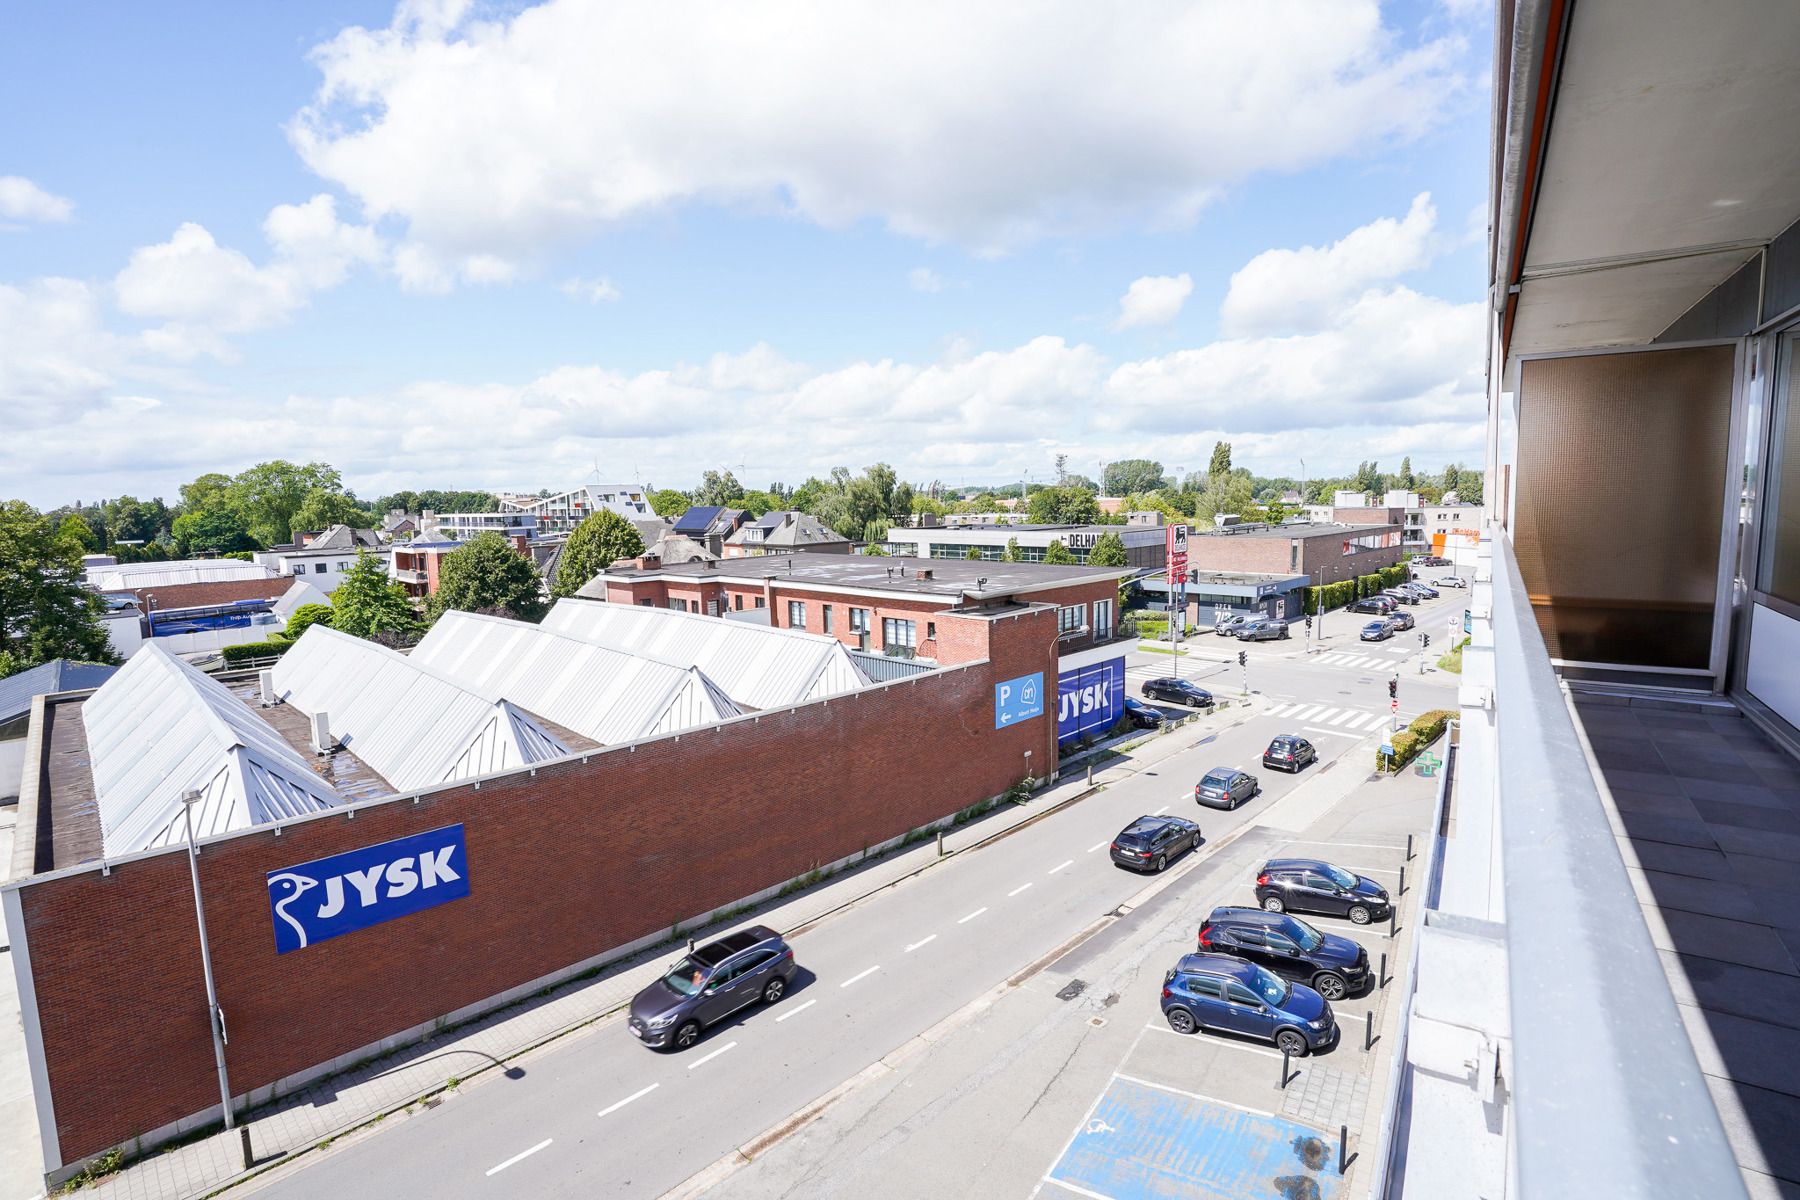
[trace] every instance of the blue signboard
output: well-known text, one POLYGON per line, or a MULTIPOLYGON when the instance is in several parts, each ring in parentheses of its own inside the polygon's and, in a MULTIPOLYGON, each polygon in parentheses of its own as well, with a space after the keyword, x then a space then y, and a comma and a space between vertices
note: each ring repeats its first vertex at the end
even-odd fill
POLYGON ((1124 713, 1125 683, 1125 662, 1123 656, 1115 659, 1059 673, 1058 741, 1063 745, 1090 733, 1110 728, 1124 713))
POLYGON ((469 895, 468 869, 462 824, 458 824, 331 856, 266 874, 277 953, 284 953, 469 895))
POLYGON ((1044 712, 1044 680, 1042 671, 1007 680, 995 685, 995 729, 1005 728, 1024 720, 1042 716, 1044 712))

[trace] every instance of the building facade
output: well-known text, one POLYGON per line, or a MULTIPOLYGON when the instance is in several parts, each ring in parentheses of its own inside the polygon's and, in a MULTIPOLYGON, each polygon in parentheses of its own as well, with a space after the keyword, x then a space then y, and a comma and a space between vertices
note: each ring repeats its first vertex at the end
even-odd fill
POLYGON ((301 577, 329 596, 353 567, 359 554, 373 554, 386 569, 393 550, 392 544, 382 541, 375 531, 336 525, 324 531, 297 533, 295 542, 255 553, 255 562, 286 576, 301 577))
POLYGON ((619 484, 586 484, 573 489, 544 498, 500 497, 503 511, 530 515, 535 518, 538 531, 544 535, 567 534, 589 516, 603 510, 610 510, 627 519, 655 517, 641 486, 619 484))

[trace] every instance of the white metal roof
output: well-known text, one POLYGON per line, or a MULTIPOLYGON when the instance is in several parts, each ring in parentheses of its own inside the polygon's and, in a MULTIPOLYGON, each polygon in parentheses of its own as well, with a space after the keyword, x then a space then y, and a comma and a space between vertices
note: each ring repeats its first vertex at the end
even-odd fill
POLYGON ((681 666, 697 668, 741 705, 757 709, 770 709, 856 691, 870 685, 844 646, 833 637, 637 605, 566 599, 558 601, 543 626, 587 641, 681 666))
POLYGON ((154 642, 145 645, 82 706, 105 855, 115 856, 184 840, 182 794, 192 788, 204 793, 194 811, 195 835, 202 836, 259 825, 335 807, 342 799, 299 753, 215 680, 178 659, 154 642))
POLYGON ((602 744, 618 744, 658 734, 707 725, 738 715, 741 709, 702 672, 624 653, 536 625, 482 615, 454 611, 443 614, 410 656, 488 697, 507 699, 602 744))
POLYGON ((279 574, 274 569, 254 563, 231 559, 205 559, 121 564, 114 564, 89 569, 86 580, 101 592, 152 587, 162 587, 207 582, 268 579, 279 574))
POLYGON ((313 625, 272 669, 276 696, 311 716, 324 711, 331 736, 398 789, 409 790, 527 765, 568 754, 570 749, 529 714, 509 702, 480 695, 421 661, 322 625, 313 625))
POLYGON ((284 621, 290 620, 298 607, 309 604, 329 605, 330 597, 311 583, 295 575, 293 584, 276 600, 271 610, 274 615, 284 621))

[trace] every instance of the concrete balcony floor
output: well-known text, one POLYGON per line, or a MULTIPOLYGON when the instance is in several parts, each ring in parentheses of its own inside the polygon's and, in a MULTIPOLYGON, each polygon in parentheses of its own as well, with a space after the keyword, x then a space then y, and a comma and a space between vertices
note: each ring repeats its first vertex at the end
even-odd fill
MULTIPOLYGON (((1800 1200, 1800 988, 1800 765, 1729 704, 1686 705, 1577 694, 1571 707, 1589 745, 1597 783, 1652 937, 1751 1196, 1800 1200)), ((1536 968, 1555 970, 1553 948, 1536 968)), ((1628 996, 1601 1002, 1630 1004, 1628 996)))

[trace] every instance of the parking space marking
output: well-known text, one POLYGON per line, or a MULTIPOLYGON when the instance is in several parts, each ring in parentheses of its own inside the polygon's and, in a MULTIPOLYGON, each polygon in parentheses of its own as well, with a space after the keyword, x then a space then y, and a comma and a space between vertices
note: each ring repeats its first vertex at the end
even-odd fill
POLYGON ((500 1172, 542 1150, 552 1144, 553 1139, 547 1138, 538 1144, 487 1170, 486 1174, 489 1178, 500 1172))
POLYGON ((1166 804, 1165 805, 1156 810, 1153 815, 1160 815, 1167 812, 1171 806, 1166 804))
POLYGON ((938 935, 933 933, 920 941, 906 946, 904 950, 909 953, 923 946, 936 939, 938 935))
POLYGON ((1115 1072, 1113 1078, 1161 1091, 1209 1103, 1220 1104, 1256 1116, 1273 1119, 1274 1113, 1238 1104, 1215 1097, 1201 1094, 1118 1072, 1115 1072))
POLYGON ((1067 860, 1056 867, 1051 869, 1046 874, 1053 875, 1070 866, 1073 864, 1073 860, 1067 860))
POLYGON ((777 1023, 783 1022, 789 1018, 796 1015, 817 1003, 817 999, 815 998, 788 1010, 776 1018, 777 1023))
POLYGON ((661 1085, 653 1083, 629 1096, 612 1104, 598 1113, 598 1117, 605 1117, 653 1091, 661 1085))
POLYGON ((1207 1037, 1179 1033, 1165 1024, 1150 1022, 1145 1027, 1147 1031, 1163 1033, 1200 1045, 1215 1045, 1278 1058, 1282 1057, 1279 1051, 1263 1047, 1248 1045, 1234 1039, 1219 1036, 1207 1037))
POLYGON ((1289 845, 1318 846, 1338 846, 1399 851, 1405 851, 1405 846, 1401 844, 1381 844, 1299 839, 1290 839, 1284 844, 1289 845))
POLYGON ((1028 881, 1007 894, 1007 898, 1016 897, 1033 885, 1028 881))
POLYGON ((1049 1183, 1078 1195, 1090 1198, 1090 1200, 1112 1200, 1114 1198, 1047 1175, 1041 1181, 1049 1183))
POLYGON ((974 919, 988 911, 988 907, 985 906, 968 914, 962 918, 958 919, 957 923, 962 924, 974 919))
POLYGON ((863 979, 879 970, 879 964, 866 969, 862 972, 840 983, 840 988, 845 988, 863 979))
POLYGON ((1105 840, 1089 848, 1086 852, 1091 853, 1108 846, 1110 840, 1105 840))
POLYGON ((723 1054, 736 1047, 740 1043, 733 1041, 713 1051, 699 1059, 686 1065, 690 1071, 723 1054))

